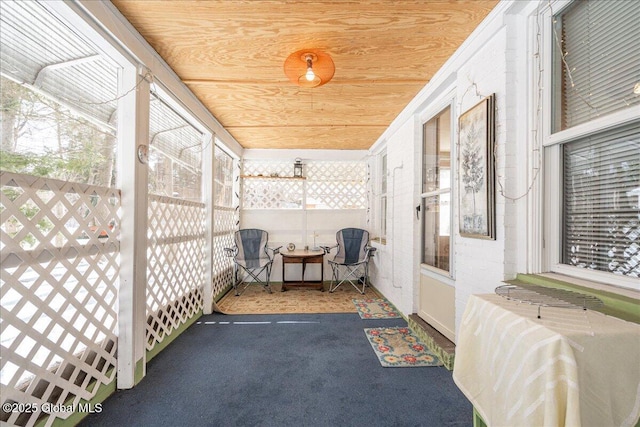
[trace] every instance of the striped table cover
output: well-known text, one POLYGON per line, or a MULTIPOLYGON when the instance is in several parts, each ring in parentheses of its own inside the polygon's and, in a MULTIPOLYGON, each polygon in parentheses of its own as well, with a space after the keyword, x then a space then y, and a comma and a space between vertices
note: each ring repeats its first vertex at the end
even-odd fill
POLYGON ((541 307, 541 320, 537 318, 538 306, 511 301, 497 295, 471 295, 466 307, 459 330, 453 377, 455 382, 489 426, 546 426, 634 426, 640 417, 640 325, 589 310, 541 307))

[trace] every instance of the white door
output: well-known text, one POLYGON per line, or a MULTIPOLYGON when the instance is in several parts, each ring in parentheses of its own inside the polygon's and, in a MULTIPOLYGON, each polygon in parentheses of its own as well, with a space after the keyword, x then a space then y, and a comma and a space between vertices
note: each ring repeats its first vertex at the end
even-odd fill
POLYGON ((421 273, 418 315, 443 334, 453 341, 454 337, 455 309, 455 290, 450 279, 451 275, 451 260, 450 256, 452 216, 451 209, 451 190, 452 174, 451 167, 452 149, 451 107, 447 106, 444 110, 428 120, 423 127, 422 166, 422 188, 420 212, 422 232, 421 271, 426 268, 430 274, 421 273))

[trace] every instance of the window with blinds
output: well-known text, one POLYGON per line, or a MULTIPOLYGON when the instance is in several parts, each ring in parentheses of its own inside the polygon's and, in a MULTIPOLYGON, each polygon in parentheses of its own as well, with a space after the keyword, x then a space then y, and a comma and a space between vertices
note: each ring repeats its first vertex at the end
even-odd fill
POLYGON ((553 132, 557 132, 640 103, 640 96, 636 85, 640 85, 640 9, 636 0, 605 1, 595 0, 584 0, 575 2, 554 19, 553 43, 554 47, 554 95, 553 132))
POLYGON ((640 121, 628 125, 589 136, 580 140, 564 144, 564 219, 563 264, 633 277, 640 277, 640 121))

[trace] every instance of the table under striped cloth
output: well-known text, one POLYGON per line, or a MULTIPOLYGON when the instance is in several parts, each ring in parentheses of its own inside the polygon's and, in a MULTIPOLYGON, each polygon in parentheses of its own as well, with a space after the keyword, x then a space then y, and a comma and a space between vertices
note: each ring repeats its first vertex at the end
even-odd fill
POLYGON ((546 426, 635 426, 640 416, 640 325, 589 310, 546 307, 541 307, 541 319, 537 319, 538 306, 508 300, 499 295, 471 295, 462 319, 457 342, 453 379, 489 426, 546 426))

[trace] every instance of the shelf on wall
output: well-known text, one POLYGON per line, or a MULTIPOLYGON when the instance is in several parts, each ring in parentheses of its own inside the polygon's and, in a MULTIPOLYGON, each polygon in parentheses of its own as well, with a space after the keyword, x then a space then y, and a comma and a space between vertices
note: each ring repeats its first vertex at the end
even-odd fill
POLYGON ((278 176, 274 176, 254 175, 241 175, 241 178, 256 179, 270 179, 291 180, 306 180, 306 177, 294 177, 288 176, 284 177, 278 176))

